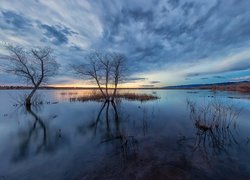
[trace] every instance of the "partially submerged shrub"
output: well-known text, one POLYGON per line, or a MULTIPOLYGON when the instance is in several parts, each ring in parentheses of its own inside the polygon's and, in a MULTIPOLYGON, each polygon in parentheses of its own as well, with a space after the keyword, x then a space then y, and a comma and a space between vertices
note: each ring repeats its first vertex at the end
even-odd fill
MULTIPOLYGON (((123 99, 135 101, 141 101, 141 102, 153 100, 159 99, 159 97, 155 95, 149 94, 145 94, 127 93, 118 93, 117 95, 116 93, 115 99, 123 99)), ((84 95, 85 96, 72 97, 68 99, 71 101, 82 101, 80 102, 89 101, 105 101, 105 100, 102 95, 102 94, 94 92, 95 93, 84 95)))
POLYGON ((196 124, 205 129, 222 128, 228 128, 232 125, 235 125, 235 121, 238 117, 241 111, 241 109, 236 107, 234 104, 229 103, 220 101, 221 100, 215 99, 207 103, 205 103, 201 105, 197 105, 196 102, 191 101, 187 98, 187 106, 189 107, 190 111, 190 117, 195 123, 196 124))
POLYGON ((154 100, 159 99, 159 97, 155 95, 149 94, 144 94, 128 93, 120 93, 122 94, 117 94, 116 97, 117 98, 129 100, 145 101, 154 100))
POLYGON ((199 105, 195 102, 187 99, 187 105, 190 111, 190 118, 193 122, 197 130, 196 137, 196 147, 198 147, 202 141, 203 146, 209 146, 215 149, 220 150, 224 149, 226 145, 229 145, 233 143, 238 144, 231 131, 232 127, 234 130, 236 127, 236 121, 242 109, 238 108, 233 104, 228 102, 224 102, 215 98, 211 101, 203 104, 199 104, 199 105))

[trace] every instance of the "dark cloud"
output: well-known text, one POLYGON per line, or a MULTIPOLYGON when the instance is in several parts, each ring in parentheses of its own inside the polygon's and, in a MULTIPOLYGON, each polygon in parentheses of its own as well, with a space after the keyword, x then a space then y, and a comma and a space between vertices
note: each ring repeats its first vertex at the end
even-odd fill
POLYGON ((134 82, 147 80, 147 78, 133 77, 128 77, 123 81, 130 82, 134 82))
POLYGON ((134 9, 126 11, 126 9, 123 9, 124 12, 122 12, 136 21, 138 22, 140 21, 144 22, 145 21, 149 22, 154 20, 153 17, 154 19, 153 12, 150 10, 144 11, 140 9, 134 9))
POLYGON ((150 81, 151 84, 156 84, 160 83, 160 81, 150 81))
POLYGON ((200 75, 199 73, 191 73, 187 74, 187 77, 196 77, 200 75))
POLYGON ((226 78, 223 76, 213 76, 214 78, 221 79, 226 78))
POLYGON ((142 88, 152 88, 156 86, 153 85, 141 85, 142 88))
POLYGON ((28 28, 32 26, 32 25, 29 20, 30 19, 26 18, 22 15, 16 13, 12 11, 3 11, 2 10, 1 15, 6 24, 0 24, 0 27, 5 28, 15 28, 17 30, 23 30, 28 28))
POLYGON ((168 2, 172 7, 173 8, 177 8, 179 6, 180 0, 168 0, 168 2))
POLYGON ((185 16, 189 15, 194 7, 194 2, 188 2, 184 3, 181 7, 183 9, 184 15, 187 15, 185 16))
POLYGON ((52 26, 44 24, 41 24, 40 27, 41 29, 45 30, 44 35, 45 40, 51 41, 52 43, 56 45, 67 44, 68 42, 68 36, 70 36, 74 34, 78 34, 75 32, 70 30, 69 28, 57 25, 58 26, 52 26))
MULTIPOLYGON (((123 3, 120 1, 111 5, 108 3, 103 4, 99 2, 97 6, 102 16, 102 21, 104 25, 104 31, 103 36, 99 42, 93 46, 107 47, 111 49, 117 49, 124 52, 129 58, 133 71, 147 71, 151 69, 156 69, 161 68, 163 64, 181 63, 182 62, 193 61, 210 57, 211 58, 227 53, 236 47, 244 47, 250 43, 250 12, 246 7, 250 6, 250 2, 245 1, 238 4, 231 0, 223 2, 218 0, 210 1, 181 1, 173 0, 165 1, 161 0, 153 6, 154 1, 150 1, 149 5, 142 6, 138 9, 136 5, 132 6, 129 2, 123 3)), ((247 67, 242 63, 242 69, 247 67)))

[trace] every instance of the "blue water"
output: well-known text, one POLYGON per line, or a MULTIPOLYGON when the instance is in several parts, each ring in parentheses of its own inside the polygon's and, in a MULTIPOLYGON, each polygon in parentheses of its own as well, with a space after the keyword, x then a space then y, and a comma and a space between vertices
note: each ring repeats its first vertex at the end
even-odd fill
POLYGON ((18 105, 22 99, 22 95, 30 91, 2 90, 0 96, 0 179, 168 179, 250 179, 250 94, 244 94, 233 92, 212 92, 208 90, 191 91, 183 90, 130 90, 130 92, 145 93, 157 95, 159 99, 145 102, 124 100, 118 101, 114 105, 101 102, 71 102, 68 98, 80 96, 90 93, 90 90, 42 90, 38 92, 39 98, 44 103, 33 107, 29 112, 22 106, 18 105), (187 99, 195 103, 199 108, 210 102, 218 101, 223 105, 232 104, 236 111, 240 110, 239 115, 224 133, 215 133, 201 132, 190 117, 190 110, 187 104, 187 99), (201 144, 196 142, 202 139, 201 144), (213 144, 214 140, 219 144, 213 144))

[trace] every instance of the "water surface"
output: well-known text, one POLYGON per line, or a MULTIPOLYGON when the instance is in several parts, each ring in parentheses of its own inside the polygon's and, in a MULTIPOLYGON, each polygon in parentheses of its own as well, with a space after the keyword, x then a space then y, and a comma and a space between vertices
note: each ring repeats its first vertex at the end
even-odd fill
MULTIPOLYGON (((124 100, 115 101, 116 104, 99 102, 76 102, 70 101, 71 97, 82 96, 92 92, 88 90, 39 90, 40 100, 44 103, 39 103, 29 111, 18 105, 23 94, 29 91, 1 90, 0 96, 0 179, 164 179, 168 178, 173 179, 250 179, 250 94, 242 94, 234 92, 213 92, 206 90, 195 91, 179 90, 134 90, 129 92, 156 94, 160 99, 145 102, 124 100), (235 111, 240 111, 239 116, 229 125, 219 127, 211 133, 203 131, 197 127, 187 104, 187 100, 194 102, 197 107, 201 108, 211 102, 217 101, 224 105, 232 104, 235 111)), ((227 118, 223 122, 227 123, 227 118)))

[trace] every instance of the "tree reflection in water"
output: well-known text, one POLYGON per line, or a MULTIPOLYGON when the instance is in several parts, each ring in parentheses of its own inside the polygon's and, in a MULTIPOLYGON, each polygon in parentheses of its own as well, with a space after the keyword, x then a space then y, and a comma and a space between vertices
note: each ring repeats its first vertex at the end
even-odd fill
MULTIPOLYGON (((100 179, 104 177, 107 179, 135 179, 140 176, 143 179, 181 179, 186 176, 189 179, 212 179, 212 177, 218 177, 222 179, 226 177, 237 177, 242 173, 244 177, 248 176, 248 172, 238 168, 241 164, 240 160, 235 160, 236 155, 231 156, 231 148, 238 147, 241 141, 235 135, 237 125, 236 121, 240 111, 234 108, 230 105, 222 105, 218 102, 212 102, 204 106, 191 101, 187 101, 191 122, 188 120, 188 128, 184 132, 193 134, 192 124, 194 126, 195 135, 190 138, 184 136, 178 140, 178 133, 173 129, 168 129, 168 124, 164 127, 164 123, 175 124, 176 122, 171 122, 169 114, 160 115, 156 110, 156 118, 163 118, 157 122, 154 118, 154 111, 152 106, 144 106, 141 104, 134 106, 132 110, 128 108, 126 102, 121 103, 121 99, 114 102, 98 102, 99 107, 92 120, 86 115, 82 121, 81 116, 87 111, 88 115, 92 113, 87 109, 81 108, 78 115, 74 110, 70 117, 74 115, 78 117, 78 121, 69 121, 74 126, 70 130, 77 130, 78 137, 71 131, 67 135, 73 134, 71 142, 76 144, 75 149, 66 155, 74 156, 69 171, 68 179, 72 176, 83 177, 86 179, 100 179), (85 120, 91 120, 90 124, 85 120)), ((30 154, 30 146, 32 146, 31 150, 35 153, 40 153, 49 151, 59 145, 55 139, 53 142, 55 131, 51 132, 49 125, 36 111, 32 110, 25 110, 32 118, 32 123, 27 132, 23 133, 21 140, 18 157, 24 157, 30 154)), ((66 157, 64 156, 60 158, 60 163, 66 157)), ((182 117, 186 117, 186 112, 184 112, 182 117)), ((71 163, 71 157, 69 157, 70 161, 64 164, 71 163)), ((69 132, 65 128, 64 133, 69 132)), ((60 169, 64 173, 65 169, 60 169)))
MULTIPOLYGON (((32 119, 32 123, 31 125, 27 123, 25 128, 20 131, 18 136, 19 140, 19 144, 17 150, 17 151, 14 155, 13 161, 19 161, 24 159, 28 157, 29 155, 34 154, 39 154, 45 152, 49 152, 54 151, 59 144, 61 142, 59 142, 62 136, 61 131, 59 128, 54 134, 50 132, 49 131, 48 123, 47 125, 44 120, 41 116, 40 117, 36 111, 40 111, 41 106, 36 105, 38 106, 33 106, 34 110, 31 108, 26 108, 22 110, 26 111, 24 113, 28 114, 31 118, 32 119)), ((57 117, 58 116, 54 115, 50 117, 49 117, 46 122, 49 122, 57 117)))
POLYGON ((98 114, 94 125, 94 131, 96 136, 98 127, 98 125, 100 130, 105 123, 106 129, 102 136, 101 143, 109 143, 113 145, 116 149, 118 148, 120 152, 125 159, 132 156, 135 156, 136 154, 137 147, 138 143, 135 137, 126 133, 125 129, 121 129, 120 124, 121 126, 121 117, 119 113, 119 109, 118 107, 120 103, 120 101, 113 102, 107 101, 102 104, 102 105, 100 110, 98 114), (104 120, 105 122, 104 124, 100 122, 101 120, 102 115, 104 112, 104 108, 105 110, 105 116, 104 120))

